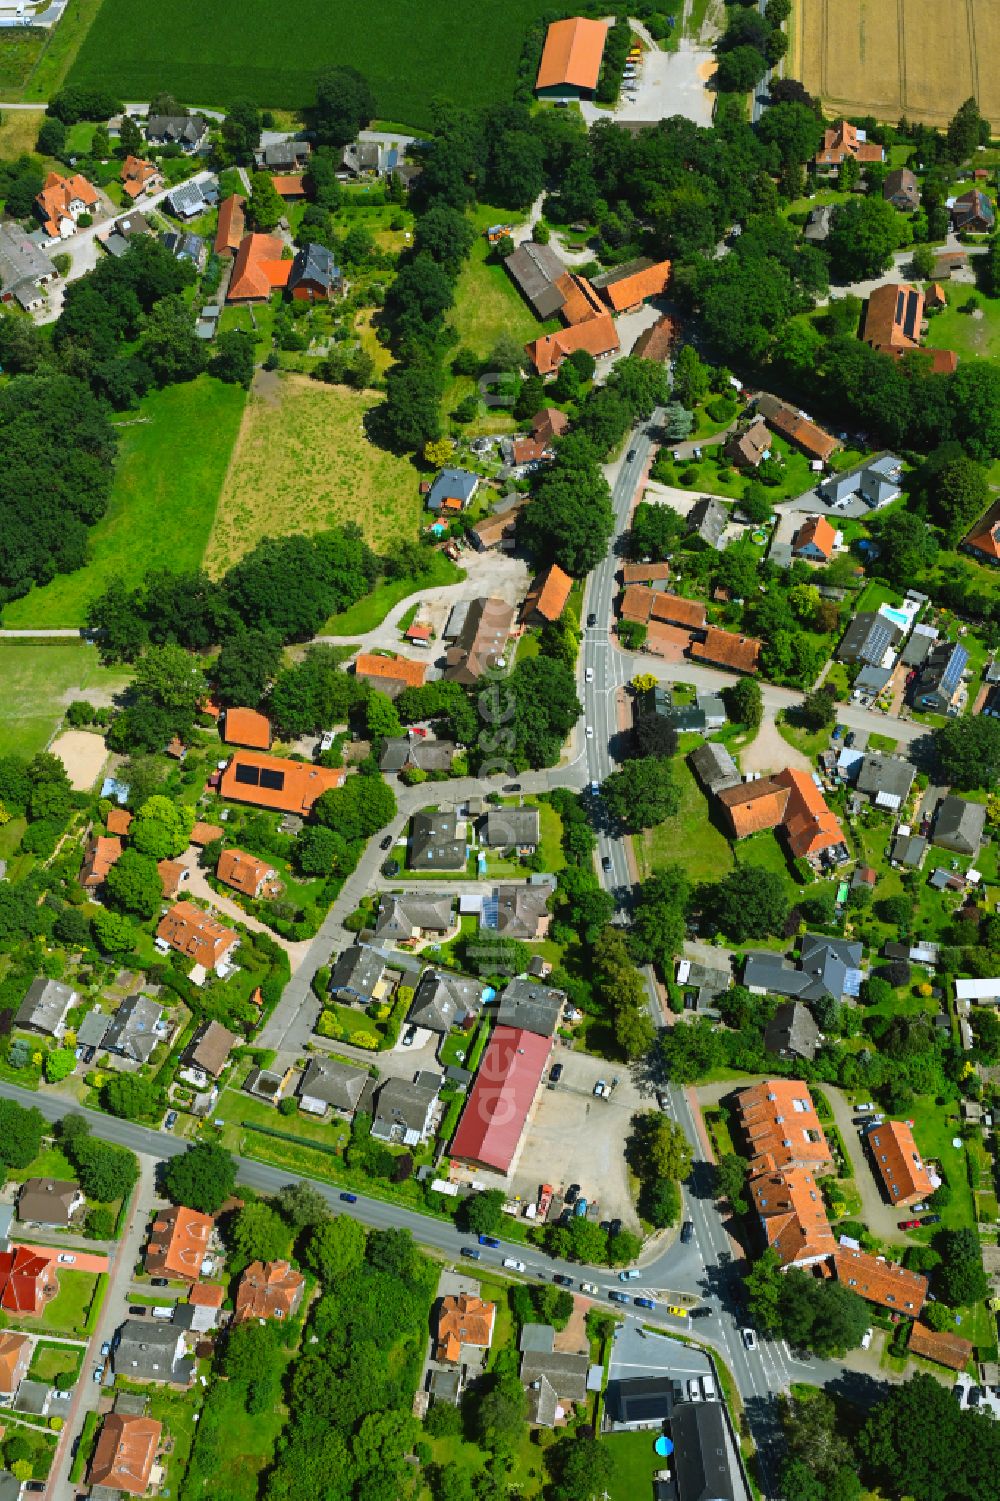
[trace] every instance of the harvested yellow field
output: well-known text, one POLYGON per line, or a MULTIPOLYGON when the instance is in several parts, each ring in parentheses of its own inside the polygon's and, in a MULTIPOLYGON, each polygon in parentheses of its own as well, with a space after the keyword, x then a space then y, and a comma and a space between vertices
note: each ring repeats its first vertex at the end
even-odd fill
POLYGON ((903 116, 937 126, 946 124, 961 103, 974 94, 986 118, 1000 119, 1000 81, 988 61, 1000 43, 1000 0, 898 0, 797 0, 791 73, 824 102, 828 112, 873 116, 894 122, 903 116))
POLYGON ((298 532, 311 533, 350 521, 357 523, 374 548, 384 551, 395 539, 417 537, 421 507, 417 474, 408 462, 373 445, 364 434, 363 417, 377 399, 372 394, 324 385, 299 375, 259 373, 249 397, 206 550, 204 567, 216 577, 265 536, 298 532))

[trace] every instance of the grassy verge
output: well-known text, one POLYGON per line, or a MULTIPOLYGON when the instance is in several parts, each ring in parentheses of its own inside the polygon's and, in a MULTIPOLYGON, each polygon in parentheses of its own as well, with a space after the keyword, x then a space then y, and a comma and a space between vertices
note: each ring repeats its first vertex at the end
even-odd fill
POLYGON ((394 606, 411 594, 461 581, 466 573, 442 553, 436 551, 428 553, 428 567, 420 576, 382 582, 373 591, 347 610, 329 618, 323 628, 323 634, 345 637, 363 634, 378 627, 394 606))
POLYGON ((71 1484, 79 1484, 90 1461, 95 1444, 100 1417, 96 1411, 89 1411, 86 1415, 69 1476, 71 1484))
POLYGON ((679 756, 674 761, 675 778, 680 796, 678 812, 633 841, 641 876, 672 862, 682 865, 692 882, 723 878, 733 866, 734 860, 729 842, 712 820, 710 805, 686 759, 679 756))

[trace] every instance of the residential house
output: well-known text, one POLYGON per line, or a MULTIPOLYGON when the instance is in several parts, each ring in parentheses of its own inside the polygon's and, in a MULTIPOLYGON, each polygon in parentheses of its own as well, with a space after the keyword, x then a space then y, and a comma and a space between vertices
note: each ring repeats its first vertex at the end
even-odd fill
POLYGON ((957 854, 975 857, 979 851, 986 823, 986 805, 970 802, 954 794, 943 797, 937 808, 931 838, 933 844, 948 849, 957 854))
POLYGON ((867 132, 842 119, 824 130, 823 141, 815 157, 816 165, 820 167, 840 166, 848 155, 853 156, 860 164, 882 162, 884 158, 883 146, 867 141, 867 132))
POLYGON ((716 666, 749 675, 757 672, 762 644, 758 639, 744 636, 725 630, 710 626, 706 628, 705 639, 693 641, 689 649, 692 659, 704 661, 716 666))
POLYGON ((94 1007, 84 1018, 77 1030, 77 1046, 85 1050, 90 1049, 96 1050, 102 1045, 107 1029, 110 1024, 110 1016, 98 1007, 94 1007))
POLYGON ((740 468, 756 470, 762 460, 770 455, 773 447, 773 438, 762 418, 757 415, 749 423, 737 427, 730 435, 725 444, 724 451, 727 457, 740 468))
POLYGON ((209 211, 217 197, 217 191, 206 181, 193 179, 179 185, 172 190, 165 201, 171 213, 177 218, 188 220, 199 217, 209 211))
POLYGON ((310 243, 297 251, 286 285, 294 301, 317 302, 330 302, 344 289, 343 276, 331 251, 315 243, 310 243))
POLYGON ((914 213, 920 207, 920 192, 918 178, 912 170, 906 167, 902 167, 889 172, 883 181, 882 188, 882 198, 902 213, 914 213))
POLYGON ((592 284, 602 295, 613 313, 618 314, 635 311, 647 301, 664 294, 669 283, 671 272, 671 262, 666 260, 656 262, 650 258, 641 257, 622 264, 595 277, 592 284))
POLYGON ((202 237, 192 233, 171 231, 161 236, 161 243, 177 260, 187 260, 200 272, 204 270, 207 263, 208 253, 207 243, 202 237))
POLYGON ((190 840, 191 845, 200 848, 214 841, 223 837, 224 831, 223 826, 200 821, 196 821, 191 831, 190 840))
POLYGON ((607 22, 573 17, 553 22, 548 26, 535 86, 536 96, 541 99, 592 100, 596 91, 607 33, 607 22))
POLYGON ((22 1224, 31 1224, 45 1227, 68 1228, 79 1210, 83 1207, 85 1200, 78 1183, 41 1177, 33 1177, 24 1181, 18 1194, 17 1217, 22 1224))
POLYGON ((244 236, 235 255, 226 302, 262 303, 268 300, 275 289, 287 287, 293 264, 292 260, 283 259, 284 242, 276 236, 260 233, 249 233, 244 236))
POLYGON ((350 1066, 325 1057, 312 1057, 299 1083, 299 1101, 301 1108, 311 1114, 322 1116, 331 1108, 345 1115, 353 1115, 363 1097, 370 1093, 370 1076, 366 1068, 350 1066))
POLYGON ((384 952, 369 945, 358 943, 344 950, 339 956, 333 968, 328 988, 331 995, 342 1003, 366 1006, 374 1002, 390 1000, 398 977, 389 967, 387 956, 384 952))
POLYGON ((653 325, 642 332, 632 348, 632 353, 637 357, 663 364, 671 359, 676 341, 678 326, 675 320, 668 315, 662 315, 653 325))
POLYGON ((508 982, 500 997, 496 1023, 513 1031, 522 1031, 548 1038, 554 1037, 566 999, 564 992, 538 983, 528 978, 514 978, 508 982))
POLYGON ((120 838, 99 835, 91 839, 87 844, 79 877, 80 884, 88 891, 96 891, 102 886, 110 870, 123 853, 123 846, 120 838))
POLYGON ((895 659, 897 648, 904 634, 900 626, 879 612, 861 611, 852 618, 836 651, 837 660, 850 663, 857 663, 878 667, 891 666, 895 659))
POLYGON ((466 1028, 482 1014, 483 982, 454 972, 428 968, 423 971, 406 1019, 408 1023, 427 1030, 444 1034, 455 1028, 466 1028))
POLYGON ((777 781, 788 788, 789 794, 782 825, 784 835, 793 859, 805 858, 813 862, 838 861, 847 857, 846 841, 839 822, 828 806, 819 787, 811 775, 796 768, 789 768, 777 774, 777 781))
POLYGON ((468 506, 479 485, 479 476, 469 471, 452 468, 445 468, 438 474, 427 496, 427 508, 434 512, 444 511, 454 513, 460 512, 468 506))
POLYGON ((399 656, 387 656, 361 652, 356 656, 354 667, 355 675, 394 699, 405 688, 423 686, 428 664, 399 656))
POLYGON ((913 702, 917 707, 943 714, 956 715, 963 709, 967 694, 964 675, 969 661, 968 650, 961 643, 942 640, 933 646, 925 658, 913 687, 913 702))
POLYGON ((691 764, 706 791, 717 796, 726 790, 740 785, 741 781, 739 770, 726 746, 707 741, 695 750, 690 757, 691 764))
POLYGON ((677 960, 676 983, 683 993, 685 1009, 716 1017, 720 1014, 715 1005, 719 997, 732 986, 733 979, 732 972, 728 965, 711 966, 687 959, 682 958, 677 960))
POLYGON ((414 814, 410 828, 407 864, 412 870, 464 870, 468 857, 464 822, 460 823, 454 808, 434 811, 427 811, 414 814))
POLYGON ((735 1097, 734 1109, 739 1133, 746 1143, 751 1161, 750 1171, 771 1172, 796 1168, 822 1175, 833 1168, 833 1159, 807 1085, 799 1080, 771 1079, 742 1090, 735 1097))
POLYGON ((129 1319, 124 1322, 112 1344, 112 1364, 115 1375, 131 1381, 160 1382, 183 1386, 189 1386, 195 1373, 195 1361, 185 1356, 185 1336, 169 1323, 129 1319))
POLYGON ((444 1363, 457 1365, 463 1362, 465 1349, 484 1351, 491 1347, 497 1306, 471 1293, 462 1292, 441 1298, 437 1309, 435 1359, 444 1363))
POLYGON ((518 516, 528 503, 528 497, 523 497, 505 506, 476 524, 468 534, 469 539, 478 551, 487 551, 497 546, 508 553, 516 548, 516 528, 518 516))
POLYGON ((832 225, 832 205, 822 205, 811 210, 803 230, 803 238, 811 244, 822 244, 828 239, 832 225))
POLYGON ((790 1001, 779 1006, 765 1029, 764 1040, 765 1050, 784 1058, 813 1060, 818 1049, 821 1033, 808 1007, 798 1001, 790 1001))
POLYGON ((540 841, 540 810, 534 806, 502 806, 489 809, 481 828, 481 836, 484 844, 492 850, 515 849, 521 852, 533 853, 540 841))
POLYGON ((861 943, 808 933, 803 937, 797 964, 791 965, 781 955, 765 951, 748 953, 744 970, 744 984, 754 993, 783 995, 806 1001, 833 998, 840 1001, 844 996, 858 997, 861 982, 863 950, 861 943))
POLYGON ((271 179, 273 188, 278 195, 287 202, 297 202, 305 199, 306 193, 303 175, 290 174, 273 175, 271 179))
POLYGON ((34 1346, 32 1340, 26 1335, 5 1329, 0 1335, 0 1402, 6 1402, 14 1397, 30 1366, 34 1346))
POLYGON ((549 445, 556 438, 564 435, 569 425, 569 418, 557 408, 551 407, 543 407, 531 420, 533 435, 537 441, 549 445))
POLYGON ((865 1139, 876 1173, 888 1202, 894 1207, 905 1207, 928 1198, 934 1191, 935 1185, 917 1149, 911 1128, 907 1122, 890 1120, 869 1129, 865 1139))
POLYGON ((914 1318, 918 1316, 926 1298, 929 1284, 926 1277, 860 1250, 838 1245, 832 1257, 834 1271, 839 1281, 865 1299, 888 1309, 914 1318))
POLYGON ((789 795, 789 789, 775 777, 768 777, 749 782, 739 782, 723 787, 718 796, 734 837, 740 839, 763 830, 775 828, 783 822, 789 795))
POLYGON ((163 177, 155 163, 130 155, 125 158, 121 168, 120 176, 124 192, 132 202, 146 191, 153 191, 162 185, 163 177))
POLYGON ((449 1150, 451 1159, 506 1175, 518 1151, 523 1131, 548 1065, 553 1044, 552 1038, 498 1024, 492 1033, 449 1150))
POLYGON ((502 936, 528 942, 536 941, 545 938, 551 919, 547 905, 552 888, 542 885, 499 885, 492 895, 496 905, 496 931, 502 936))
POLYGON ((208 1333, 218 1328, 222 1305, 225 1298, 225 1290, 220 1284, 198 1283, 190 1287, 186 1303, 179 1302, 175 1303, 172 1322, 178 1327, 195 1334, 208 1333))
POLYGON ((522 1328, 519 1346, 521 1353, 520 1378, 528 1393, 528 1422, 538 1426, 553 1427, 570 1404, 586 1401, 590 1358, 587 1352, 576 1353, 555 1350, 555 1330, 551 1324, 530 1323, 522 1328))
POLYGON ((182 1061, 186 1068, 194 1069, 215 1079, 220 1077, 234 1047, 241 1041, 240 1037, 215 1020, 210 1020, 199 1025, 182 1056, 182 1061))
POLYGON ((900 660, 905 667, 918 667, 922 665, 939 636, 939 630, 933 626, 919 623, 914 626, 910 636, 904 645, 900 660))
POLYGON ((863 757, 855 784, 858 791, 868 795, 876 806, 896 811, 904 805, 909 795, 916 772, 914 766, 910 762, 899 756, 868 752, 863 757))
POLYGON ((254 900, 273 894, 279 885, 276 871, 266 862, 238 849, 225 849, 220 855, 216 872, 218 880, 254 900))
POLYGON ((669 562, 629 562, 622 566, 622 582, 626 589, 631 585, 647 585, 655 589, 666 589, 666 582, 670 577, 671 570, 669 562))
POLYGON ((725 505, 715 498, 705 497, 695 502, 688 513, 685 523, 685 532, 689 542, 697 542, 707 548, 719 550, 724 546, 723 534, 728 523, 729 514, 725 505))
POLYGON ((898 497, 901 492, 902 461, 893 454, 885 453, 873 460, 848 471, 832 475, 817 487, 817 494, 835 509, 842 509, 855 500, 860 500, 871 509, 879 509, 898 497))
POLYGON ((529 626, 541 626, 558 620, 561 616, 571 593, 573 582, 572 578, 554 563, 533 579, 523 604, 521 616, 522 622, 529 626))
MULTIPOLYGON (((742 1476, 741 1462, 728 1427, 722 1402, 689 1402, 678 1403, 670 1419, 670 1432, 675 1446, 673 1460, 677 1501, 737 1501, 747 1501, 750 1493, 742 1476)), ((661 1494, 656 1494, 656 1501, 662 1501, 661 1494)))
POLYGON ((371 1129, 372 1137, 385 1142, 415 1146, 426 1140, 431 1130, 434 1113, 443 1080, 442 1076, 419 1070, 412 1081, 393 1076, 387 1079, 375 1090, 371 1129))
POLYGON ((64 1031, 67 1013, 79 1000, 77 993, 69 986, 52 979, 41 977, 32 982, 14 1018, 15 1026, 44 1034, 59 1039, 64 1031))
POLYGON ((430 773, 450 771, 457 751, 456 743, 446 740, 433 739, 423 734, 411 730, 399 736, 386 737, 378 768, 384 773, 395 774, 417 770, 430 773))
POLYGON ((544 378, 555 377, 564 359, 578 350, 584 350, 598 361, 618 352, 620 345, 617 331, 610 314, 605 313, 529 342, 524 346, 527 355, 537 374, 544 378))
MULTIPOLYGON (((338 176, 358 179, 365 178, 373 178, 383 175, 388 169, 388 149, 379 140, 357 140, 346 145, 343 149, 338 170, 338 176)), ((393 157, 398 158, 398 153, 393 152, 393 157)))
POLYGON ((172 899, 177 896, 181 886, 188 884, 190 877, 190 869, 178 860, 165 859, 157 862, 157 869, 161 884, 162 893, 165 899, 172 899))
POLYGON ((836 1240, 830 1227, 822 1195, 813 1169, 789 1166, 781 1170, 766 1169, 752 1174, 748 1186, 750 1197, 768 1247, 777 1253, 783 1270, 790 1266, 804 1267, 824 1262, 836 1249, 836 1240))
POLYGON ((184 900, 178 902, 164 914, 156 930, 156 942, 161 951, 171 948, 192 960, 206 971, 212 971, 224 977, 229 972, 234 952, 239 944, 239 935, 230 928, 221 923, 210 913, 196 906, 191 902, 184 900))
POLYGON ((961 542, 961 549, 969 553, 979 562, 984 562, 994 566, 1000 565, 1000 499, 976 522, 961 542))
POLYGON ((208 120, 200 114, 191 115, 150 115, 146 123, 146 137, 149 142, 164 145, 177 144, 187 153, 197 151, 204 141, 208 128, 208 120))
POLYGON ((840 445, 838 440, 803 414, 769 393, 764 393, 756 398, 755 407, 758 414, 763 417, 772 430, 779 433, 812 460, 825 463, 840 445))
POLYGON ((566 300, 566 293, 562 286, 567 278, 567 268, 554 249, 548 245, 539 245, 527 240, 504 260, 506 270, 540 321, 547 321, 561 312, 566 300))
POLYGON ((156 231, 142 213, 133 209, 126 215, 114 221, 110 229, 97 237, 98 244, 115 258, 121 258, 127 251, 132 240, 155 237, 156 231))
POLYGON ((374 936, 379 942, 409 944, 432 937, 438 940, 455 926, 453 907, 454 897, 449 893, 428 893, 380 893, 374 928, 374 936))
POLYGON ((162 1423, 145 1415, 111 1411, 104 1416, 87 1472, 87 1484, 104 1492, 143 1496, 149 1488, 154 1461, 161 1441, 162 1423))
POLYGON ((891 860, 900 865, 915 869, 920 867, 926 855, 928 841, 925 837, 900 833, 893 841, 891 848, 891 860))
POLYGON ((908 1348, 911 1353, 960 1373, 966 1372, 976 1350, 973 1342, 951 1331, 936 1331, 919 1321, 911 1323, 908 1344, 908 1348))
POLYGON ((75 234, 80 216, 84 214, 92 215, 100 208, 100 197, 98 192, 80 173, 68 178, 57 172, 49 172, 45 178, 42 189, 35 199, 35 208, 44 230, 50 240, 65 239, 75 234))
POLYGON ((226 259, 232 259, 237 252, 246 232, 245 197, 239 194, 231 194, 224 199, 219 207, 218 224, 214 245, 215 254, 226 259))
POLYGON ((260 1321, 273 1319, 278 1321, 291 1319, 298 1310, 302 1300, 305 1283, 303 1275, 291 1266, 287 1260, 264 1262, 258 1260, 250 1263, 240 1277, 236 1290, 233 1323, 238 1324, 253 1319, 260 1321))
POLYGON ((924 294, 917 286, 901 283, 887 283, 873 289, 869 297, 861 333, 861 340, 878 352, 894 355, 919 347, 923 323, 924 307, 924 294))
POLYGON ((239 751, 234 754, 222 775, 219 788, 222 798, 305 817, 311 812, 314 804, 324 792, 343 785, 347 773, 341 768, 329 768, 248 751, 239 751))
POLYGON ((504 600, 492 597, 475 599, 468 603, 459 628, 453 632, 450 620, 447 633, 454 635, 453 643, 446 651, 445 678, 468 686, 477 681, 485 673, 501 665, 514 621, 514 609, 504 600))
POLYGON ((43 250, 17 223, 5 223, 0 226, 0 301, 7 303, 14 301, 25 311, 32 311, 44 304, 45 298, 41 289, 57 277, 56 267, 43 250))
POLYGON ((0 1310, 17 1315, 40 1316, 47 1301, 56 1295, 58 1291, 55 1260, 23 1245, 14 1245, 9 1249, 0 1253, 0 1310))
POLYGON ((258 168, 279 172, 299 171, 307 164, 312 148, 308 141, 296 139, 288 139, 282 141, 272 142, 260 148, 255 154, 255 161, 258 168))
POLYGON ((249 708, 238 707, 226 709, 219 726, 221 738, 227 743, 251 749, 270 751, 273 735, 271 724, 267 716, 249 708))
POLYGON ((828 563, 833 554, 839 534, 824 516, 817 515, 808 518, 795 534, 792 541, 792 553, 793 557, 820 564, 828 563))
POLYGON ((201 1274, 203 1261, 208 1254, 214 1221, 212 1217, 184 1206, 171 1206, 158 1211, 151 1226, 145 1258, 145 1269, 152 1276, 163 1276, 195 1282, 201 1274))
POLYGON ((956 198, 951 205, 952 222, 956 231, 974 234, 990 234, 993 230, 996 218, 994 205, 986 193, 979 189, 972 188, 956 198))
POLYGON ((159 1025, 163 1012, 163 1007, 148 997, 140 994, 135 994, 122 1001, 112 1017, 102 1045, 107 1050, 138 1063, 147 1063, 161 1037, 159 1025))

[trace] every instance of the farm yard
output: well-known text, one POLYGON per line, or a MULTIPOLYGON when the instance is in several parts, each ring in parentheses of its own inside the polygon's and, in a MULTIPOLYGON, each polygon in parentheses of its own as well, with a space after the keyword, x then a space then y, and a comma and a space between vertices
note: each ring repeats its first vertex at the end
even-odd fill
POLYGON ((314 531, 349 521, 358 522, 370 544, 383 549, 396 538, 416 538, 421 506, 417 474, 408 462, 370 443, 363 433, 363 414, 373 405, 372 395, 323 385, 296 375, 277 376, 260 374, 248 401, 242 427, 217 510, 205 558, 209 573, 218 574, 265 536, 314 531))
POLYGON ((218 0, 210 6, 179 0, 166 8, 155 0, 105 0, 70 73, 72 83, 109 86, 127 99, 147 99, 163 89, 193 103, 224 106, 236 97, 251 97, 264 106, 297 109, 312 103, 315 75, 324 64, 347 64, 363 72, 374 88, 380 117, 428 128, 434 124, 436 98, 475 107, 508 98, 527 25, 550 9, 547 0, 508 0, 481 6, 472 0, 426 0, 419 6, 408 0, 372 0, 361 27, 356 11, 343 0, 306 0, 280 14, 263 0, 218 0))
POLYGON ((965 98, 975 95, 986 118, 993 118, 1000 110, 1000 86, 988 61, 1000 46, 1000 11, 993 0, 957 0, 944 8, 930 0, 899 0, 898 5, 886 5, 880 0, 797 0, 791 73, 822 99, 829 111, 838 110, 852 116, 870 115, 893 121, 903 116, 937 126, 945 125, 965 98))

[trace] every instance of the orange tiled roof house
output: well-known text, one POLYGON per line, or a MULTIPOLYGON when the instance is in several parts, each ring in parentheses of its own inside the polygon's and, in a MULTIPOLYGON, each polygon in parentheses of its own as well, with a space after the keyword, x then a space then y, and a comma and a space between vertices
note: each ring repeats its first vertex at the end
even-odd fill
POLYGON ((53 239, 66 239, 76 233, 78 220, 83 213, 91 213, 99 206, 100 200, 97 190, 79 173, 68 179, 57 172, 50 172, 45 179, 42 190, 35 199, 36 211, 47 234, 53 239))
POLYGON ((438 1312, 435 1358, 441 1363, 460 1364, 464 1347, 468 1346, 483 1350, 491 1347, 496 1309, 495 1304, 486 1302, 474 1295, 462 1293, 442 1298, 438 1312))
POLYGON ((272 1262, 253 1261, 243 1273, 236 1291, 233 1322, 238 1323, 253 1319, 288 1319, 294 1316, 301 1303, 304 1287, 304 1277, 284 1259, 272 1262))
POLYGON ((209 1249, 209 1244, 214 1225, 213 1218, 180 1205, 159 1212, 152 1223, 145 1259, 146 1270, 152 1275, 162 1275, 194 1281, 200 1276, 202 1264, 209 1249))

